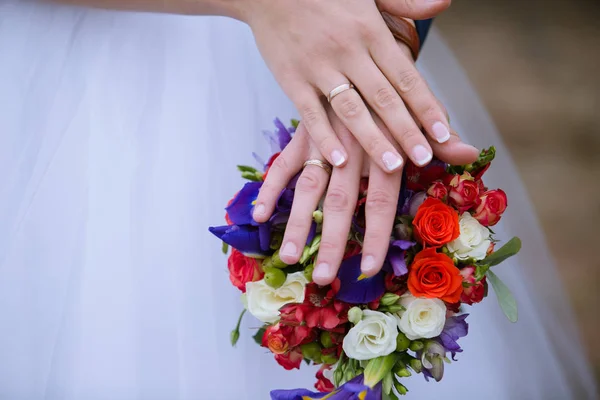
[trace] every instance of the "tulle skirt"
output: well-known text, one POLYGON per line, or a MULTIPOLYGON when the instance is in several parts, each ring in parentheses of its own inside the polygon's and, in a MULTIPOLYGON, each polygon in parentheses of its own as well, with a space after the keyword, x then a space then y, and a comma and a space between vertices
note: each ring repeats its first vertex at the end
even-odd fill
MULTIPOLYGON (((260 322, 246 317, 237 349, 230 346, 229 335, 242 308, 237 289, 231 287, 219 241, 209 235, 206 227, 223 222, 223 206, 242 183, 234 165, 253 162, 251 152, 268 155, 268 147, 261 134, 276 116, 286 120, 297 114, 261 60, 248 27, 228 19, 111 12, 25 2, 0 1, 0 272, 0 399, 112 399, 190 399, 247 400, 267 399, 270 388, 313 387, 315 370, 305 366, 300 371, 288 372, 279 367, 268 352, 256 345, 251 338, 260 322)), ((513 290, 520 306, 520 321, 513 325, 504 319, 493 298, 470 310, 470 334, 461 343, 465 351, 447 369, 443 382, 426 384, 419 375, 405 382, 415 399, 482 397, 497 399, 594 399, 594 382, 554 266, 520 179, 488 116, 447 48, 435 32, 429 39, 419 66, 451 113, 452 122, 466 140, 479 147, 497 145, 500 156, 488 177, 487 186, 505 188, 512 203, 497 230, 498 237, 521 236, 526 246, 520 255, 499 268, 497 272, 513 290)))

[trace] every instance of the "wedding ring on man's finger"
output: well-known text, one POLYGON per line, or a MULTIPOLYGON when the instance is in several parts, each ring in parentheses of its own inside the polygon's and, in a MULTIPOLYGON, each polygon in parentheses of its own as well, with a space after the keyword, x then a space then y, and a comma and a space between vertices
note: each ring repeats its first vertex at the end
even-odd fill
POLYGON ((318 159, 310 159, 304 163, 303 167, 310 165, 316 166, 322 169, 329 175, 331 175, 332 169, 330 165, 329 164, 318 159))
POLYGON ((332 99, 336 96, 344 92, 345 91, 350 90, 355 88, 353 84, 351 83, 346 83, 336 87, 332 90, 330 91, 328 96, 327 97, 328 102, 331 103, 332 99))

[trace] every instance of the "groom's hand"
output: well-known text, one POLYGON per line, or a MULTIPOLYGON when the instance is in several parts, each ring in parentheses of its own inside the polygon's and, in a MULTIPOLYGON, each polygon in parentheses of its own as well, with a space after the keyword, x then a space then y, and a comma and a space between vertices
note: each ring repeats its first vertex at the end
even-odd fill
POLYGON ((380 11, 384 11, 397 17, 401 17, 419 20, 432 18, 438 15, 449 7, 451 3, 451 0, 376 0, 376 3, 380 11))

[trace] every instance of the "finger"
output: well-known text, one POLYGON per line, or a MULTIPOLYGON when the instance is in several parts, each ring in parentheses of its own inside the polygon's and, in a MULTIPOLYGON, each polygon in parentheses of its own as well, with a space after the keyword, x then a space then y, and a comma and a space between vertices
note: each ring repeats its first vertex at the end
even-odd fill
POLYGON ((302 120, 310 136, 317 145, 320 152, 331 165, 338 167, 343 166, 348 159, 347 152, 332 128, 320 98, 316 91, 312 90, 292 91, 293 95, 292 100, 298 109, 302 120))
MULTIPOLYGON (((336 95, 331 101, 331 105, 337 116, 353 135, 373 160, 383 169, 390 172, 397 170, 404 162, 401 156, 377 126, 374 121, 367 107, 356 90, 350 89, 336 95)), ((341 84, 348 83, 348 78, 338 73, 336 78, 331 78, 327 81, 318 85, 326 95, 341 84)), ((330 78, 337 74, 329 74, 330 78)))
POLYGON ((442 145, 434 141, 430 141, 430 144, 437 158, 451 165, 463 165, 475 162, 478 158, 480 151, 476 148, 463 142, 455 131, 451 130, 451 136, 447 143, 442 145))
POLYGON ((294 176, 300 171, 308 153, 308 134, 303 123, 300 123, 291 141, 275 160, 269 169, 268 174, 259 192, 253 212, 253 217, 257 223, 261 223, 266 222, 272 214, 280 194, 294 176))
POLYGON ((369 182, 365 207, 366 219, 366 226, 363 247, 363 254, 361 264, 361 269, 363 274, 369 277, 378 273, 381 269, 384 263, 387 253, 396 214, 402 175, 402 170, 398 171, 393 174, 386 174, 374 165, 370 169, 369 182))
MULTIPOLYGON (((354 211, 358 197, 358 191, 362 160, 362 156, 358 153, 352 153, 353 161, 343 168, 334 169, 327 191, 324 203, 324 216, 321 240, 318 255, 313 274, 313 280, 318 284, 323 285, 330 284, 336 277, 345 251, 354 211)), ((360 149, 358 142, 356 147, 360 149)))
POLYGON ((413 61, 396 47, 396 51, 389 51, 391 42, 386 39, 374 43, 370 50, 374 61, 384 75, 392 84, 404 102, 416 117, 430 137, 439 143, 446 143, 450 137, 450 129, 447 117, 440 104, 414 65, 413 61))
POLYGON ((418 20, 433 18, 448 8, 451 4, 451 0, 431 0, 427 1, 419 0, 376 0, 379 10, 387 12, 398 17, 403 17, 418 20))
POLYGON ((361 82, 359 89, 363 97, 383 121, 394 138, 414 163, 419 166, 423 166, 430 162, 433 156, 431 147, 395 89, 373 62, 362 64, 352 64, 347 72, 349 77, 355 82, 361 82))
POLYGON ((332 115, 332 124, 339 134, 343 143, 349 151, 350 160, 344 168, 335 168, 331 177, 324 203, 324 214, 321 241, 313 275, 313 279, 317 284, 324 285, 330 284, 336 277, 345 251, 354 211, 357 201, 364 153, 360 145, 339 119, 332 115))
MULTIPOLYGON (((313 213, 316 209, 329 181, 329 172, 318 166, 314 165, 307 165, 302 172, 296 184, 295 192, 290 217, 287 223, 280 253, 280 259, 284 262, 289 265, 297 263, 306 244, 307 239, 313 219, 312 217, 313 213)), ((310 159, 322 160, 322 156, 316 150, 310 155, 310 159)))

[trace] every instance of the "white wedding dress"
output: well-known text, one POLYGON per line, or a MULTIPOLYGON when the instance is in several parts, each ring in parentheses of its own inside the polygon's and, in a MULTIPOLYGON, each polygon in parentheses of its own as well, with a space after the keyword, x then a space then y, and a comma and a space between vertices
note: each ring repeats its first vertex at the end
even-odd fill
MULTIPOLYGON (((229 334, 242 307, 237 290, 229 282, 219 241, 208 234, 207 226, 223 223, 223 206, 242 183, 234 165, 252 162, 251 151, 269 154, 260 131, 271 128, 273 118, 291 119, 297 114, 261 60, 248 27, 228 19, 110 12, 36 3, 0 0, 0 400, 176 400, 180 399, 267 400, 270 388, 313 387, 315 369, 286 372, 251 337, 259 323, 246 317, 237 349, 230 348, 229 334)), ((412 399, 589 399, 595 396, 594 382, 549 253, 519 177, 489 118, 451 55, 435 32, 428 40, 420 65, 435 91, 450 110, 453 123, 466 140, 478 146, 497 145, 500 156, 488 176, 488 184, 508 191, 511 207, 496 231, 499 237, 522 236, 525 247, 521 254, 497 270, 514 292, 520 305, 520 321, 514 326, 504 319, 493 297, 471 310, 469 334, 461 343, 465 351, 447 370, 442 383, 426 383, 420 376, 407 381, 412 399)))

